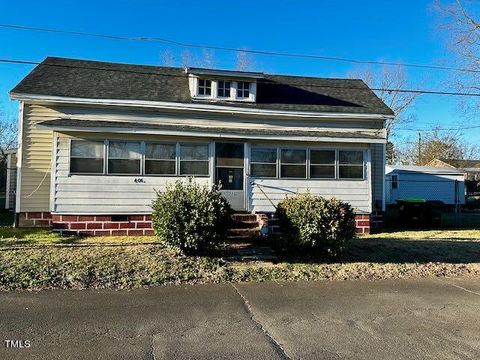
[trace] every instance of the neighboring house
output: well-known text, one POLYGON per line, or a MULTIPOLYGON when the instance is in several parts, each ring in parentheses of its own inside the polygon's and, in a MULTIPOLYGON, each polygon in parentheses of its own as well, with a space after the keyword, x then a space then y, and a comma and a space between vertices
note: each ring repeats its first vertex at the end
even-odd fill
POLYGON ((472 160, 450 159, 433 159, 428 165, 428 166, 453 168, 461 171, 465 173, 466 180, 476 181, 480 181, 480 160, 472 160))
POLYGON ((389 165, 386 168, 386 200, 387 204, 395 204, 397 200, 404 199, 418 199, 442 201, 445 205, 465 204, 465 189, 464 176, 463 172, 454 169, 423 166, 411 166, 389 165))
POLYGON ((42 225, 96 234, 151 234, 150 205, 156 190, 164 190, 167 183, 193 175, 202 184, 222 183, 223 193, 235 210, 257 213, 273 212, 277 203, 287 195, 309 190, 313 194, 348 201, 358 211, 357 224, 363 233, 369 230, 369 215, 384 208, 385 121, 394 114, 361 80, 333 79, 272 75, 254 72, 133 65, 55 58, 47 58, 13 89, 9 95, 20 102, 18 181, 16 209, 19 226, 42 225))
POLYGON ((16 150, 6 150, 5 153, 7 157, 6 180, 5 193, 6 191, 5 204, 5 209, 11 210, 15 210, 16 189, 16 185, 17 177, 16 178, 17 170, 16 165, 17 163, 16 150))

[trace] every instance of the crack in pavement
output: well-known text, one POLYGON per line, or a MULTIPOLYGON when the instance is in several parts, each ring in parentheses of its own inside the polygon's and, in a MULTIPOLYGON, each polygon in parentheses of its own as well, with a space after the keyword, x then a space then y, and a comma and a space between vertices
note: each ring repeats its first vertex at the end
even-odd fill
POLYGON ((439 279, 436 279, 439 281, 446 284, 464 291, 475 295, 480 296, 480 293, 463 287, 455 284, 453 284, 447 281, 439 279))
POLYGON ((235 285, 236 284, 231 284, 234 289, 241 298, 246 309, 250 316, 250 318, 255 324, 258 329, 261 330, 267 339, 272 345, 276 351, 280 354, 282 359, 291 360, 292 358, 288 355, 283 347, 268 331, 261 322, 256 319, 252 309, 249 302, 243 294, 239 290, 235 285))

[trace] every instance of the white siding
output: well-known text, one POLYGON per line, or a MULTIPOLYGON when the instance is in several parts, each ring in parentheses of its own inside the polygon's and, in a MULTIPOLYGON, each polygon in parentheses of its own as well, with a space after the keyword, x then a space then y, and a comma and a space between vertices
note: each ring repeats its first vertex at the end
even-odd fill
POLYGON ((256 184, 260 185, 265 194, 256 186, 249 185, 249 201, 250 209, 256 212, 274 212, 275 209, 268 198, 276 205, 288 195, 310 191, 311 194, 328 198, 334 197, 338 199, 349 203, 360 212, 371 213, 371 199, 368 180, 347 180, 343 181, 339 180, 319 180, 259 179, 251 178, 256 184))
MULTIPOLYGON (((185 177, 127 176, 97 175, 69 175, 69 137, 58 137, 56 149, 55 184, 53 199, 53 211, 62 214, 118 214, 151 213, 150 205, 155 196, 155 190, 161 191, 165 190, 166 185, 178 179, 185 179, 185 177), (135 183, 135 178, 142 178, 146 183, 135 183)), ((199 183, 209 184, 211 179, 202 177, 196 179, 199 183)))

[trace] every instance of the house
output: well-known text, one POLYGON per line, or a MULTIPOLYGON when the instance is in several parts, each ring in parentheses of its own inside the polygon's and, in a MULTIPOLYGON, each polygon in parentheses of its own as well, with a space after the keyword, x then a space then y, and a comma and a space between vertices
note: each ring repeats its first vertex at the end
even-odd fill
POLYGON ((404 199, 414 199, 435 200, 440 201, 447 205, 465 204, 465 189, 464 176, 463 172, 455 169, 424 166, 411 166, 389 165, 386 168, 386 204, 395 204, 397 200, 404 199))
POLYGON ((348 201, 357 210, 357 224, 361 232, 369 231, 369 215, 384 208, 385 121, 394 114, 361 80, 336 79, 275 75, 254 72, 133 65, 48 57, 20 82, 9 94, 20 103, 19 122, 18 174, 16 208, 19 226, 43 226, 98 235, 151 233, 151 200, 155 197, 154 189, 162 191, 169 182, 191 176, 203 184, 222 183, 222 192, 235 210, 259 214, 273 212, 277 203, 287 195, 309 190, 314 194, 348 201))
POLYGON ((460 170, 464 172, 466 180, 476 181, 480 181, 480 160, 474 160, 452 159, 434 159, 429 162, 428 166, 453 168, 460 170))
POLYGON ((5 201, 5 209, 10 210, 15 210, 16 186, 16 165, 17 161, 16 156, 16 150, 6 150, 4 152, 6 156, 7 161, 6 162, 6 177, 5 194, 6 192, 5 201))

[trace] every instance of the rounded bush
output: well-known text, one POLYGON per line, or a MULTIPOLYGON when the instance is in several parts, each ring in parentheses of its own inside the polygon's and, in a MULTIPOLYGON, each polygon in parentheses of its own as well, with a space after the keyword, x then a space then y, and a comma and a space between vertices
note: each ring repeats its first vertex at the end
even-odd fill
POLYGON ((165 192, 157 192, 157 197, 152 203, 152 225, 157 236, 167 245, 178 248, 186 252, 192 252, 210 249, 225 241, 231 213, 231 208, 216 186, 212 188, 198 184, 190 177, 186 182, 179 180, 172 184, 168 185, 165 192))
POLYGON ((342 202, 334 198, 328 199, 312 195, 308 193, 293 196, 289 196, 279 203, 276 213, 281 231, 286 241, 287 247, 291 249, 306 250, 315 250, 325 255, 336 256, 340 254, 345 248, 348 241, 354 237, 355 233, 355 216, 352 207, 347 203, 342 202))

